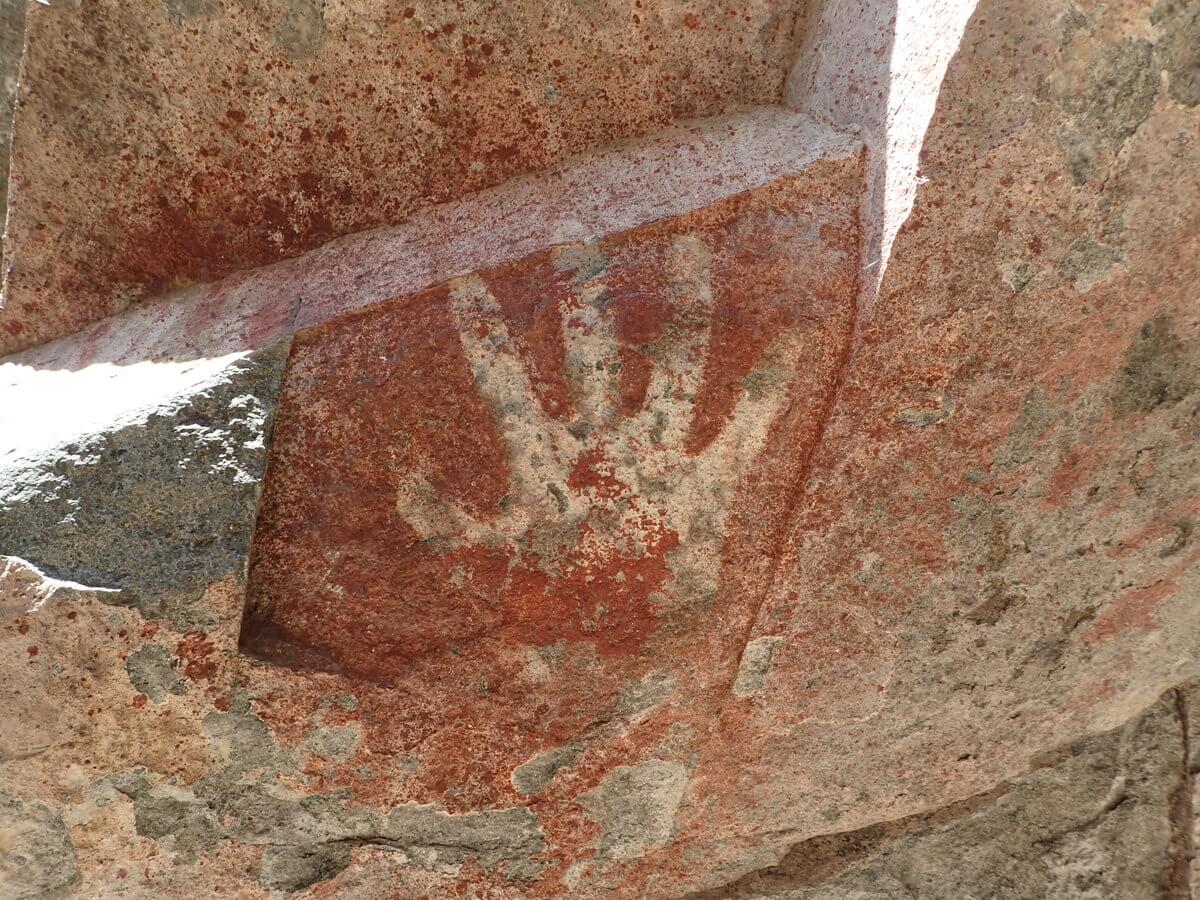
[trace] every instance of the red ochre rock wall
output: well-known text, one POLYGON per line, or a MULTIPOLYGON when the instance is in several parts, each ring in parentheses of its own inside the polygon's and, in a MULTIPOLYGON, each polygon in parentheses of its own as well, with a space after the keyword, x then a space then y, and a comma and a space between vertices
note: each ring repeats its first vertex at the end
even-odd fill
POLYGON ((636 137, 683 119, 727 113, 743 105, 777 102, 803 19, 801 2, 602 4, 551 2, 458 3, 322 0, 97 0, 80 4, 30 5, 12 156, 5 304, 0 313, 0 352, 9 352, 69 333, 146 298, 302 253, 339 236, 401 222, 421 206, 451 200, 615 140, 636 137))
MULTIPOLYGON (((881 897, 1182 898, 1195 893, 1198 616, 1200 142, 1194 86, 1195 4, 981 2, 948 71, 923 147, 914 210, 900 231, 869 315, 860 310, 863 159, 829 157, 650 223, 522 255, 352 304, 313 319, 269 315, 279 297, 387 280, 348 249, 238 281, 239 306, 272 340, 180 400, 21 470, 1 454, 0 551, 27 546, 45 572, 11 558, 0 571, 0 708, 1 885, 17 896, 181 896, 809 898, 881 897), (97 581, 123 522, 145 565, 178 577, 97 581), (160 495, 132 489, 146 464, 131 448, 157 460, 160 495), (161 471, 166 459, 185 476, 186 492, 161 471)), ((53 366, 50 353, 0 361, 65 378, 123 377, 148 362, 104 355, 53 366)))

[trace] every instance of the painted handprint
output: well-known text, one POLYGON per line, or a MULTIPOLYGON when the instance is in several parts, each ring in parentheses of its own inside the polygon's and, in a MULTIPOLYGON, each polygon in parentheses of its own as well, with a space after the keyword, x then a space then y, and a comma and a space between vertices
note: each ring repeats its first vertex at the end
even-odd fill
POLYGON ((598 241, 570 244, 330 323, 297 338, 281 408, 256 542, 249 630, 261 650, 287 643, 290 654, 332 658, 341 666, 386 673, 433 652, 467 653, 481 639, 519 647, 586 642, 602 655, 634 653, 663 629, 677 631, 718 604, 730 568, 749 571, 768 562, 773 542, 849 333, 854 241, 853 231, 830 228, 827 200, 806 196, 788 182, 673 220, 598 241))

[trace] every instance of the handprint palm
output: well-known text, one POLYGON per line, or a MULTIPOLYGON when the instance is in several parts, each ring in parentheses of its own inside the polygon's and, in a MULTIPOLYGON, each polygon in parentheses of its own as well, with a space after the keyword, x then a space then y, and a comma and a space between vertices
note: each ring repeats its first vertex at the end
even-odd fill
MULTIPOLYGON (((499 304, 480 277, 465 278, 451 285, 452 310, 479 390, 490 405, 513 467, 510 488, 498 516, 478 518, 435 489, 420 459, 400 482, 397 510, 422 537, 445 551, 478 544, 502 550, 515 562, 536 553, 539 569, 562 580, 639 580, 665 603, 658 578, 646 585, 645 574, 625 570, 670 551, 676 567, 701 576, 704 590, 712 591, 724 515, 739 477, 760 449, 783 392, 764 387, 742 393, 720 434, 707 441, 697 415, 712 323, 711 259, 704 245, 692 235, 671 242, 667 273, 674 315, 669 325, 675 334, 661 338, 640 406, 621 385, 623 366, 632 364, 616 338, 617 318, 604 312, 611 295, 596 250, 569 246, 555 255, 557 267, 579 262, 574 291, 558 303, 574 415, 555 417, 535 391, 499 304)), ((597 620, 606 612, 606 598, 600 596, 583 618, 597 620)), ((766 363, 759 372, 760 379, 785 377, 766 363)), ((616 593, 642 592, 628 586, 616 593)))
POLYGON ((339 647, 338 656, 388 671, 390 662, 497 636, 509 646, 584 641, 603 654, 628 652, 645 642, 662 623, 708 607, 730 563, 731 516, 737 514, 737 532, 754 530, 755 502, 769 507, 781 481, 755 475, 756 461, 773 442, 784 448, 766 468, 787 469, 806 443, 794 424, 820 405, 847 326, 846 234, 831 242, 811 211, 791 209, 777 197, 748 216, 738 206, 632 232, 613 239, 567 246, 447 285, 332 326, 296 347, 277 433, 275 455, 290 475, 283 489, 268 489, 258 542, 256 589, 265 614, 310 644, 339 647), (745 484, 760 484, 754 502, 746 503, 745 484))

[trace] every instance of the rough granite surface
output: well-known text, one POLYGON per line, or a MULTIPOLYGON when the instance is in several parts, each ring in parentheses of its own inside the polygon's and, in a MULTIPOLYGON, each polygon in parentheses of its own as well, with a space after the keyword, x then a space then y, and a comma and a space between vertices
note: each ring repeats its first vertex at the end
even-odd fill
POLYGON ((140 420, 110 431, 93 434, 0 467, 0 555, 24 559, 52 577, 113 590, 110 601, 136 607, 149 619, 165 617, 184 627, 211 625, 204 614, 191 608, 211 583, 228 576, 243 577, 267 450, 267 441, 288 348, 282 341, 233 363, 215 384, 163 404, 140 420))
POLYGON ((0 278, 2 278, 4 254, 4 237, 7 215, 7 198, 13 117, 24 37, 24 24, 27 0, 0 0, 0 278))

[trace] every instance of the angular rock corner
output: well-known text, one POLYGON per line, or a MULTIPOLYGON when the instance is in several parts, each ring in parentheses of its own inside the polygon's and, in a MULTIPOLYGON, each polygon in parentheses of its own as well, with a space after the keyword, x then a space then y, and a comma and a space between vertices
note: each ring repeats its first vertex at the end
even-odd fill
POLYGON ((1200 0, 933 0, 640 3, 143 0, 0 1, 0 169, 6 180, 0 355, 0 897, 51 897, 1126 898, 1200 897, 1196 817, 1200 698, 1200 0))

